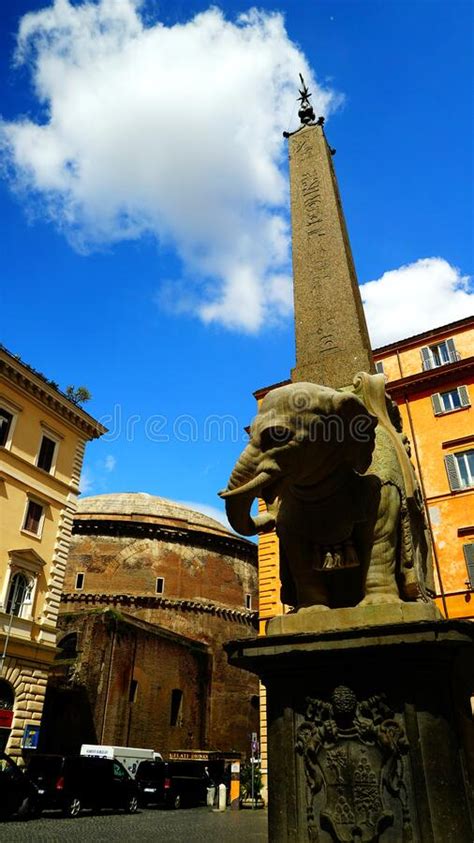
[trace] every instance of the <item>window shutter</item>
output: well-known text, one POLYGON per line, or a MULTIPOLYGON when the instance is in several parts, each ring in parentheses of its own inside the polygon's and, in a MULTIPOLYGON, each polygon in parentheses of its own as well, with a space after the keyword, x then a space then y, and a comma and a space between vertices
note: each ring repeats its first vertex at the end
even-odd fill
POLYGON ((449 482, 451 490, 457 490, 461 488, 461 483, 457 468, 456 457, 452 454, 451 454, 444 457, 444 460, 449 482))
POLYGON ((468 391, 467 386, 463 385, 458 387, 458 392, 462 408, 463 407, 470 406, 469 394, 468 391))
POLYGON ((440 393, 436 393, 431 396, 434 414, 436 415, 443 414, 444 410, 441 400, 440 393))
POLYGON ((422 347, 420 350, 421 356, 422 358, 423 370, 428 370, 433 368, 433 360, 430 348, 428 347, 422 347))
POLYGON ((472 586, 474 586, 474 543, 464 544, 463 548, 470 584, 472 586))
POLYGON ((446 344, 448 352, 449 360, 451 362, 455 362, 457 359, 457 354, 455 346, 454 339, 450 338, 446 340, 446 344))

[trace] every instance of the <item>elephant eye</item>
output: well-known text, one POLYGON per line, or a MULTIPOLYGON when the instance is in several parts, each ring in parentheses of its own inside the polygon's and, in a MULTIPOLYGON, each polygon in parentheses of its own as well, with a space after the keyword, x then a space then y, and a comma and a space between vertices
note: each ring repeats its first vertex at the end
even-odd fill
POLYGON ((291 440, 293 435, 291 431, 284 426, 273 426, 262 431, 261 436, 261 450, 265 451, 269 449, 287 444, 291 440))

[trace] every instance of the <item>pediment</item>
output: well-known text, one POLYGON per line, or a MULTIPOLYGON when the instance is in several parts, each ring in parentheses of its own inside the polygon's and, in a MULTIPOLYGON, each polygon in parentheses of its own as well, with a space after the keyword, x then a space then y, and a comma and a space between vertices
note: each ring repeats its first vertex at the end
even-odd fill
POLYGON ((33 573, 39 573, 46 564, 46 560, 41 557, 33 548, 21 548, 23 549, 9 550, 10 566, 16 565, 32 572, 33 573))

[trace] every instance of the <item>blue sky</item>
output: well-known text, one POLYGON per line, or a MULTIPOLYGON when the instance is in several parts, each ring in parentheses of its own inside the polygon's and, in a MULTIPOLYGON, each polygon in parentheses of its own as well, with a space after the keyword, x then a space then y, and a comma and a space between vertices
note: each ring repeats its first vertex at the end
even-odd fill
POLYGON ((136 490, 220 508, 215 491, 223 487, 244 439, 243 428, 255 412, 252 390, 287 377, 294 362, 286 155, 282 131, 296 126, 294 109, 299 69, 310 79, 317 113, 325 112, 359 279, 362 289, 374 346, 468 315, 472 308, 472 5, 468 0, 382 0, 260 3, 258 16, 243 2, 224 3, 210 11, 204 2, 149 2, 138 6, 130 0, 103 0, 95 4, 11 0, 0 9, 2 97, 1 104, 2 342, 61 385, 85 384, 94 396, 87 409, 111 428, 111 434, 88 447, 85 475, 87 493, 136 490), (219 425, 211 416, 233 417, 219 425))

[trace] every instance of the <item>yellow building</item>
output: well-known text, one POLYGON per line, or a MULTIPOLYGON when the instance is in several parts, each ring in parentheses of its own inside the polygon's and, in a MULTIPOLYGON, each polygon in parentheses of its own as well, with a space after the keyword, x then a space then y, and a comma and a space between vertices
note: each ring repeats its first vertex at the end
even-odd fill
MULTIPOLYGON (((376 369, 386 375, 388 391, 400 408, 404 430, 411 442, 412 459, 416 467, 425 499, 433 541, 437 602, 446 617, 474 618, 474 412, 471 405, 474 400, 474 318, 471 317, 374 350, 376 369)), ((264 635, 267 620, 286 611, 280 599, 278 540, 274 532, 259 536, 259 609, 260 633, 264 635)), ((265 781, 267 769, 266 742, 266 713, 265 690, 261 687, 261 741, 262 773, 265 781)), ((271 390, 290 381, 285 381, 256 391, 254 395, 258 402, 271 390)))
POLYGON ((49 667, 56 653, 56 624, 86 441, 104 434, 107 430, 42 376, 0 346, 0 747, 17 756, 25 745, 35 745, 40 724, 49 667))

